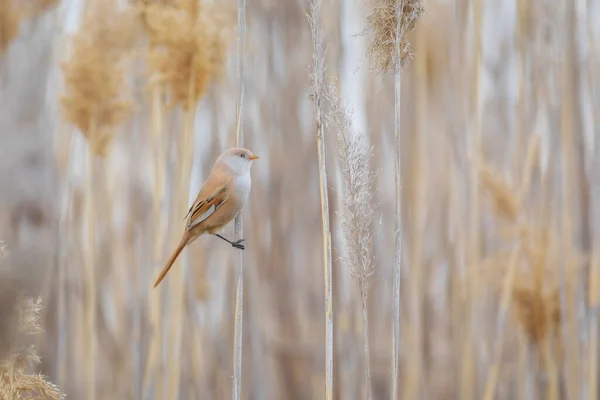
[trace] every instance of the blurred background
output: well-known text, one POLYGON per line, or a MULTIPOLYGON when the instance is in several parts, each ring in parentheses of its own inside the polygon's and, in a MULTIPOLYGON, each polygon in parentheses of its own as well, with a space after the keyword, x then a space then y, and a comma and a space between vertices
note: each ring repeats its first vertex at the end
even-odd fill
MULTIPOLYGON (((9 314, 17 292, 41 299, 41 333, 32 339, 42 361, 31 370, 41 372, 71 399, 222 399, 232 397, 236 251, 218 238, 203 236, 188 248, 158 288, 151 286, 180 238, 185 214, 219 153, 235 144, 237 1, 191 1, 0 0, 0 239, 5 246, 0 279, 0 301, 9 314)), ((402 255, 399 399, 598 399, 598 323, 600 252, 600 0, 425 0, 422 17, 407 37, 415 57, 402 69, 402 255)), ((309 100, 312 44, 305 0, 247 0, 246 78, 243 115, 244 145, 260 157, 252 167, 253 188, 242 213, 244 221, 243 399, 322 399, 325 380, 325 306, 318 165, 313 105, 309 100)), ((394 77, 371 68, 369 15, 391 1, 327 0, 323 4, 327 75, 334 78, 341 101, 353 110, 352 131, 365 133, 374 152, 369 165, 376 174, 373 203, 374 272, 368 294, 370 359, 373 399, 391 398, 395 186, 394 175, 394 77)), ((325 139, 333 259, 334 399, 365 399, 361 296, 347 266, 341 221, 343 185, 335 130, 326 128, 325 139)), ((13 339, 5 325, 0 331, 0 344, 12 348, 13 339)), ((233 238, 232 223, 223 232, 233 238)))

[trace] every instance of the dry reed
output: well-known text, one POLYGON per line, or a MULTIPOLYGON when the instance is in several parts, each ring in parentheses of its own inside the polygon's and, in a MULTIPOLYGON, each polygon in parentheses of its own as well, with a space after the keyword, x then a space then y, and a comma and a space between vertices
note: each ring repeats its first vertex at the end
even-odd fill
POLYGON ((96 173, 95 163, 96 155, 106 156, 117 126, 125 121, 131 113, 133 106, 127 92, 127 69, 128 53, 136 38, 134 28, 135 14, 132 8, 119 9, 116 2, 104 1, 97 1, 88 5, 80 28, 71 41, 71 51, 67 60, 62 63, 65 85, 65 94, 60 98, 64 119, 76 126, 88 141, 87 174, 85 190, 86 206, 87 245, 85 249, 86 293, 86 356, 88 368, 87 398, 91 400, 95 399, 96 393, 97 329, 97 289, 98 281, 96 275, 96 219, 97 215, 96 200, 100 193, 95 177, 96 173))
POLYGON ((395 78, 394 106, 395 114, 394 146, 395 150, 395 186, 396 190, 395 211, 395 243, 393 273, 393 307, 392 326, 393 330, 392 339, 392 358, 390 398, 394 400, 398 398, 399 361, 400 349, 400 284, 402 261, 402 154, 401 119, 401 71, 406 62, 413 57, 407 37, 408 33, 415 27, 424 9, 422 0, 371 0, 372 11, 367 17, 367 30, 372 33, 372 38, 367 49, 367 55, 371 61, 370 67, 378 74, 393 73, 395 78))
POLYGON ((373 10, 367 17, 368 30, 372 33, 372 38, 367 50, 367 54, 371 60, 371 66, 377 73, 384 74, 399 71, 413 55, 407 36, 410 31, 414 29, 424 9, 422 0, 373 0, 369 2, 373 10))
POLYGON ((0 54, 4 53, 10 44, 18 34, 20 25, 21 16, 21 12, 15 5, 13 0, 0 0, 0 54))
MULTIPOLYGON (((232 396, 232 400, 239 400, 242 395, 241 391, 242 377, 242 350, 243 328, 243 282, 244 284, 242 251, 238 249, 235 260, 236 270, 236 296, 234 320, 233 367, 234 374, 232 396)), ((246 0, 238 0, 238 13, 237 60, 236 67, 238 90, 238 94, 236 108, 236 120, 235 147, 243 147, 244 140, 243 119, 243 112, 245 81, 245 67, 246 15, 246 0)), ((234 224, 235 234, 235 240, 241 240, 243 237, 243 222, 241 212, 235 218, 234 224)))
POLYGON ((312 46, 312 59, 311 80, 310 84, 311 90, 310 96, 313 103, 315 116, 319 177, 319 183, 321 210, 321 222, 324 280, 325 320, 325 400, 333 400, 333 295, 331 233, 329 215, 329 204, 324 131, 325 127, 325 118, 324 105, 326 90, 324 79, 324 73, 326 68, 325 51, 323 42, 324 36, 322 25, 322 0, 310 0, 308 19, 311 32, 312 46))
MULTIPOLYGON (((52 400, 63 399, 64 395, 57 386, 47 381, 44 375, 37 373, 27 374, 27 369, 42 362, 33 345, 27 346, 20 344, 20 340, 13 343, 8 354, 0 361, 0 399, 40 398, 52 400)), ((14 314, 17 318, 11 319, 16 325, 16 334, 20 337, 41 334, 43 330, 39 323, 41 307, 41 299, 24 299, 23 296, 18 296, 18 301, 13 304, 15 307, 14 314)), ((3 325, 9 321, 2 320, 3 325)))
POLYGON ((325 118, 331 121, 337 132, 337 145, 343 180, 343 194, 342 199, 343 209, 341 226, 344 234, 346 253, 342 260, 347 266, 351 275, 355 279, 359 292, 362 309, 362 320, 364 359, 365 398, 372 399, 369 335, 369 326, 367 300, 375 263, 373 251, 374 246, 373 241, 374 217, 373 192, 375 177, 369 164, 373 155, 364 133, 353 132, 351 128, 352 122, 351 111, 341 106, 341 100, 335 93, 335 88, 328 86, 325 95, 330 104, 331 109, 325 118))
POLYGON ((149 63, 153 84, 163 83, 168 87, 171 100, 169 107, 179 105, 185 110, 195 106, 207 89, 209 82, 223 70, 226 56, 226 48, 230 35, 230 21, 228 13, 206 1, 193 0, 180 1, 171 5, 149 4, 145 10, 147 28, 151 42, 154 46, 149 55, 149 63), (193 80, 194 90, 190 93, 190 84, 193 80))

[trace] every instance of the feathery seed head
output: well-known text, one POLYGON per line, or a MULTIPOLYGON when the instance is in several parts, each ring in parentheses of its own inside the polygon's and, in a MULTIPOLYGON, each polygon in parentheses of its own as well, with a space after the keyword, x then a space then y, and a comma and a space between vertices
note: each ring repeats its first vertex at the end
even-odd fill
POLYGON ((108 0, 96 0, 89 5, 79 30, 72 38, 70 57, 62 65, 65 81, 65 93, 61 98, 62 111, 66 120, 77 126, 87 139, 97 154, 104 154, 113 136, 114 128, 126 120, 134 107, 128 96, 126 80, 128 53, 136 37, 134 28, 135 14, 132 8, 119 10, 115 2, 108 0))
POLYGON ((532 343, 539 344, 543 342, 549 335, 554 334, 560 325, 560 312, 559 293, 556 288, 548 293, 543 292, 538 288, 532 288, 517 286, 513 290, 513 298, 515 305, 515 309, 516 317, 522 329, 532 343))
POLYGON ((172 103, 180 105, 186 110, 190 104, 195 104, 205 92, 211 79, 219 74, 223 70, 226 57, 226 45, 230 34, 231 19, 220 8, 197 0, 178 1, 173 5, 148 5, 145 10, 147 28, 151 41, 155 46, 150 53, 150 67, 153 74, 155 83, 164 82, 170 89, 172 103))
POLYGON ((402 68, 407 61, 412 58, 412 53, 406 36, 415 26, 424 10, 422 0, 373 0, 373 10, 367 18, 367 25, 373 36, 367 50, 368 55, 372 61, 372 67, 379 73, 383 74, 392 72, 393 73, 402 68), (400 58, 398 61, 396 41, 400 34, 400 58), (400 21, 397 19, 400 14, 400 21))
POLYGON ((328 123, 332 123, 337 131, 338 151, 344 183, 342 225, 343 230, 346 241, 347 255, 345 261, 351 274, 356 281, 360 289, 362 300, 366 301, 367 289, 374 271, 373 240, 372 233, 374 217, 373 192, 375 177, 370 167, 370 160, 372 156, 372 149, 368 147, 367 138, 363 133, 356 133, 352 131, 352 112, 343 107, 333 85, 329 84, 325 86, 325 99, 329 102, 331 110, 325 116, 328 123))
POLYGON ((13 3, 13 0, 0 0, 0 54, 2 54, 7 48, 10 42, 17 36, 22 16, 21 12, 17 9, 13 3))
POLYGON ((515 222, 519 212, 519 204, 517 198, 508 182, 489 166, 483 165, 480 171, 480 181, 483 188, 489 193, 492 204, 492 207, 496 215, 506 219, 507 221, 515 222))
MULTIPOLYGON (((27 374, 26 369, 34 364, 38 364, 42 361, 32 345, 22 348, 13 347, 6 359, 0 361, 0 398, 4 399, 15 398, 40 398, 56 400, 65 398, 55 384, 46 381, 44 376, 40 374, 27 374)), ((30 299, 26 301, 21 301, 16 305, 21 308, 19 313, 19 317, 17 322, 20 334, 37 334, 42 332, 39 322, 41 307, 41 298, 36 300, 30 299)))

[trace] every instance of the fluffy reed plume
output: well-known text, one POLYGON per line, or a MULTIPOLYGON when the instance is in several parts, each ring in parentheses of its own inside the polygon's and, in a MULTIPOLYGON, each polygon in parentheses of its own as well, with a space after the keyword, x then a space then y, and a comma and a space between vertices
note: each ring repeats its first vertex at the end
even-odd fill
POLYGON ((496 171, 491 167, 487 165, 481 165, 479 177, 481 186, 489 195, 493 211, 499 217, 511 222, 516 222, 519 211, 519 202, 511 185, 496 171))
MULTIPOLYGON (((45 376, 41 374, 28 374, 26 370, 41 361, 33 346, 20 346, 13 345, 7 357, 0 361, 0 398, 5 399, 35 398, 50 399, 61 399, 65 397, 56 385, 46 381, 45 376)), ((20 300, 15 305, 17 309, 15 322, 17 323, 17 332, 18 336, 39 334, 43 332, 39 322, 41 306, 41 299, 20 300)))
POLYGON ((127 118, 132 110, 132 104, 127 95, 127 85, 126 80, 128 53, 135 39, 135 11, 129 7, 120 10, 116 1, 98 0, 88 5, 80 29, 72 38, 72 47, 70 56, 62 65, 65 82, 65 93, 61 98, 62 111, 66 120, 78 127, 88 141, 87 174, 85 194, 87 204, 86 211, 87 245, 85 249, 86 319, 86 355, 88 369, 87 374, 87 398, 91 400, 95 399, 96 361, 98 357, 96 340, 97 330, 97 289, 95 260, 96 256, 95 246, 96 212, 95 200, 98 195, 95 180, 96 171, 95 164, 96 155, 106 155, 115 128, 127 118))
POLYGON ((18 35, 21 22, 25 19, 34 18, 58 3, 58 0, 41 0, 24 2, 23 0, 0 0, 0 54, 4 53, 9 45, 18 35))
POLYGON ((114 128, 123 122, 131 113, 133 106, 128 94, 126 77, 129 58, 128 53, 135 38, 135 14, 132 8, 119 10, 115 1, 93 1, 88 7, 79 30, 72 38, 70 56, 61 64, 65 81, 65 93, 61 98, 62 111, 65 119, 79 128, 96 154, 104 155, 113 136, 114 128))
POLYGON ((547 293, 538 287, 515 286, 513 290, 513 298, 515 306, 515 314, 516 318, 524 332, 532 344, 539 345, 545 341, 551 334, 555 334, 560 324, 560 313, 559 294, 557 289, 553 290, 547 293))
POLYGON ((15 7, 13 0, 0 0, 0 54, 4 53, 10 43, 18 34, 20 24, 21 14, 15 7))
POLYGON ((544 283, 549 272, 546 265, 548 261, 548 231, 528 233, 522 240, 528 242, 527 251, 527 260, 532 273, 518 280, 519 284, 514 285, 512 293, 516 318, 524 332, 532 344, 539 345, 551 335, 556 333, 560 325, 560 308, 558 288, 552 286, 551 290, 546 290, 544 283))
POLYGON ((367 49, 367 55, 371 61, 371 69, 380 74, 394 73, 395 81, 394 99, 395 119, 395 132, 394 136, 396 205, 395 210, 395 243, 393 273, 393 310, 392 323, 393 327, 392 344, 392 361, 391 376, 392 386, 390 392, 390 398, 394 400, 398 398, 399 349, 400 341, 400 284, 402 257, 402 208, 401 113, 401 71, 403 66, 411 57, 410 47, 406 36, 416 25, 424 9, 422 0, 371 0, 372 12, 367 18, 367 30, 372 33, 372 38, 367 49))
POLYGON ((226 48, 230 35, 230 19, 227 13, 223 12, 222 8, 207 2, 195 0, 181 0, 164 4, 150 4, 145 7, 146 24, 150 39, 155 47, 150 53, 149 61, 154 83, 165 83, 170 90, 172 105, 179 104, 185 109, 193 107, 205 92, 210 81, 223 71, 226 55, 226 48), (190 96, 190 85, 192 81, 193 89, 190 96))
POLYGON ((370 168, 369 163, 372 156, 371 150, 368 146, 367 137, 362 133, 354 133, 351 129, 352 119, 349 111, 343 108, 340 103, 340 99, 335 95, 334 88, 330 87, 327 93, 327 97, 331 104, 331 109, 327 117, 333 124, 337 132, 337 144, 344 185, 343 200, 342 227, 346 242, 346 256, 341 259, 347 266, 358 287, 362 308, 362 323, 364 347, 364 370, 367 399, 372 399, 370 361, 369 329, 367 301, 368 295, 368 290, 374 270, 373 241, 372 232, 374 213, 372 202, 375 177, 370 168))
POLYGON ((325 51, 323 43, 324 34, 322 26, 322 0, 310 0, 308 18, 313 46, 312 53, 313 62, 311 74, 311 92, 310 97, 314 105, 318 159, 321 212, 324 279, 325 315, 325 337, 326 341, 325 350, 325 400, 333 400, 333 300, 332 267, 331 234, 329 216, 329 207, 326 162, 325 156, 324 125, 324 102, 327 90, 324 84, 325 58, 325 51))
POLYGON ((372 0, 372 12, 367 17, 367 28, 373 34, 366 53, 371 58, 371 66, 379 74, 393 73, 401 69, 408 60, 412 58, 412 52, 406 36, 416 25, 424 9, 422 0, 372 0), (397 41, 398 35, 400 39, 400 48, 397 52, 398 45, 397 41))

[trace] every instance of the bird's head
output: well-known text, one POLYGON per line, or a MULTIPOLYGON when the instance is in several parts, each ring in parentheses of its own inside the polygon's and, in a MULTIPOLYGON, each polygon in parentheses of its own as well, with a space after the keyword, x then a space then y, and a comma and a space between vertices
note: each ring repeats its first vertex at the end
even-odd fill
POLYGON ((220 164, 228 169, 235 175, 244 175, 249 173, 252 161, 259 158, 258 156, 254 155, 251 151, 244 148, 231 148, 224 151, 219 157, 216 163, 220 164))

